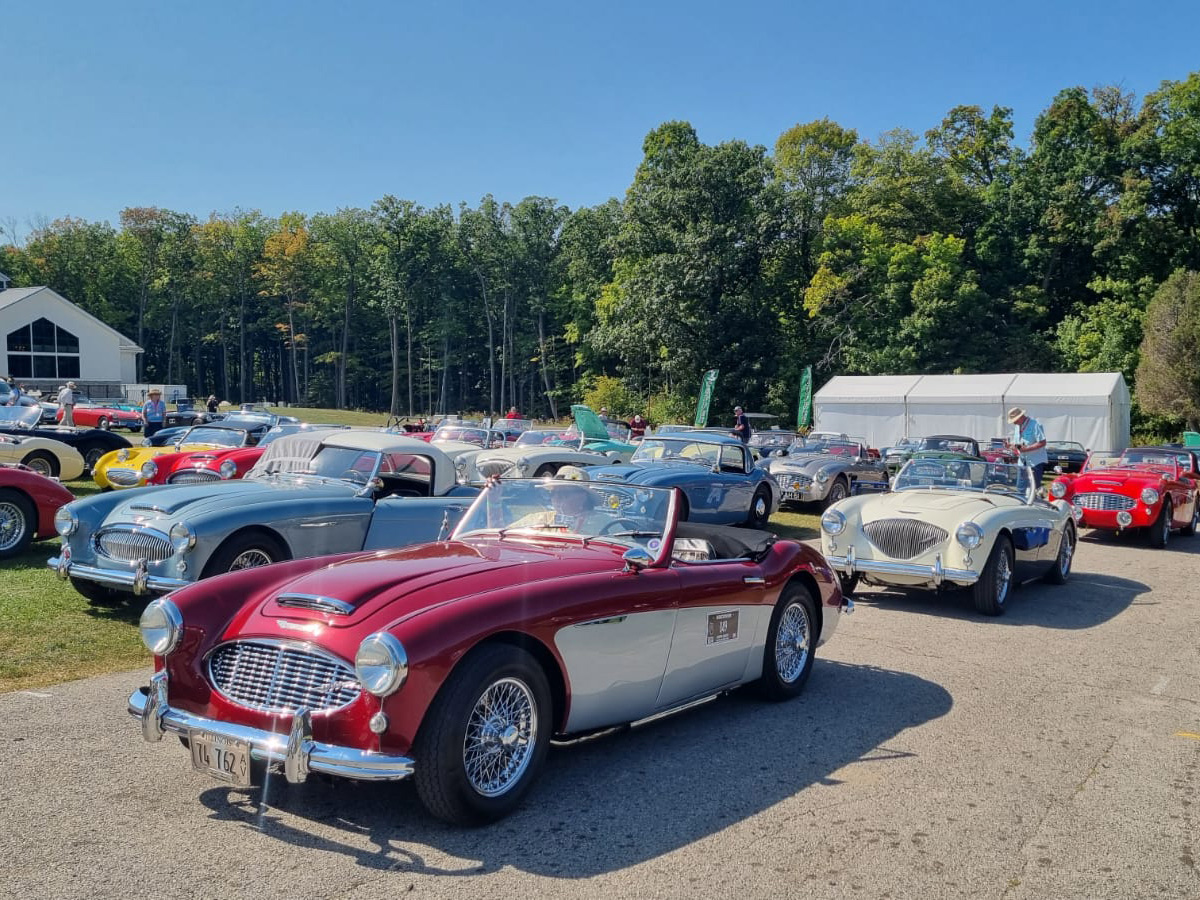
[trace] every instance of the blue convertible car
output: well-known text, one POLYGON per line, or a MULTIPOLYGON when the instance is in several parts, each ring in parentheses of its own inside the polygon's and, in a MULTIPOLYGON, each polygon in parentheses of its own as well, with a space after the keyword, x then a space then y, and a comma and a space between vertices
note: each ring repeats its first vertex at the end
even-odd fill
POLYGON ((770 516, 779 506, 780 490, 773 477, 765 470, 757 467, 749 449, 731 436, 699 432, 647 436, 639 445, 629 464, 592 467, 581 471, 583 478, 598 481, 614 481, 651 486, 678 486, 686 497, 679 517, 695 522, 717 524, 746 524, 758 529, 765 528, 770 516))

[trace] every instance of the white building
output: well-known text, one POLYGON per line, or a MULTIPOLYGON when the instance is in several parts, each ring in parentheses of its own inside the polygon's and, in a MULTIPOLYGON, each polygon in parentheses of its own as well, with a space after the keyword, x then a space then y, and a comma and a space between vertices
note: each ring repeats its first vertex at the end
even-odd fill
POLYGON ((135 382, 137 355, 144 350, 131 340, 47 287, 4 288, 5 280, 0 280, 0 335, 4 336, 5 361, 0 375, 9 375, 30 388, 53 391, 68 380, 74 380, 84 392, 102 396, 120 395, 122 385, 135 382))

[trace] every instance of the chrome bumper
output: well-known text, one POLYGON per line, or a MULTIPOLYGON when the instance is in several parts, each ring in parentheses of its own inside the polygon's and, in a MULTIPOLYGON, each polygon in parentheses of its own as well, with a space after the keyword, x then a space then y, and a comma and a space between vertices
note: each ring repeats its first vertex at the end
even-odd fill
POLYGON ((206 718, 170 707, 167 701, 167 676, 161 672, 154 675, 149 686, 136 691, 128 698, 129 715, 140 718, 144 740, 158 742, 167 731, 186 737, 194 729, 249 744, 251 758, 270 764, 282 764, 287 781, 301 784, 311 771, 364 781, 391 781, 405 779, 413 774, 413 759, 317 742, 311 738, 311 720, 307 710, 295 714, 289 735, 206 718))
POLYGON ((942 564, 940 554, 936 556, 933 565, 923 565, 871 559, 859 560, 851 547, 846 556, 827 556, 826 560, 831 567, 848 577, 857 574, 899 575, 924 578, 939 586, 945 581, 966 585, 974 584, 980 577, 979 573, 972 570, 945 568, 942 564))
POLYGON ((125 590, 140 595, 150 592, 164 593, 190 585, 193 581, 150 575, 143 566, 135 566, 127 571, 114 570, 82 565, 60 556, 50 558, 47 562, 48 567, 55 570, 60 579, 72 577, 94 582, 101 585, 125 590))

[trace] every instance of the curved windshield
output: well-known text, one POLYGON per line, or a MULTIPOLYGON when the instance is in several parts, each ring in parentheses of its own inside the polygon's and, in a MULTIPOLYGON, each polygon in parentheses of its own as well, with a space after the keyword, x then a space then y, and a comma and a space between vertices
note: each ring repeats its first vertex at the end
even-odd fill
POLYGON ((1089 471, 1110 468, 1121 465, 1121 460, 1124 450, 1093 450, 1088 456, 1083 471, 1089 471))
POLYGON ((720 458, 721 444, 704 442, 684 437, 656 437, 643 439, 631 458, 631 462, 663 460, 675 460, 712 466, 717 464, 720 458))
POLYGON ((908 461, 897 475, 892 487, 893 491, 918 490, 941 490, 1002 492, 1028 499, 1033 496, 1033 483, 1029 466, 966 460, 918 458, 908 461))
POLYGON ((600 539, 630 546, 642 546, 656 558, 660 553, 674 495, 673 489, 565 480, 518 480, 499 481, 485 489, 461 521, 453 536, 455 540, 479 534, 564 536, 585 539, 600 539))
POLYGON ((1190 461, 1186 453, 1175 453, 1165 449, 1153 448, 1129 448, 1122 454, 1118 465, 1125 466, 1167 466, 1172 467, 1178 464, 1190 467, 1190 461))
POLYGON ((559 440, 563 433, 559 431, 537 430, 539 431, 525 431, 517 438, 513 445, 521 447, 526 446, 538 446, 555 442, 559 440))
POLYGON ((433 442, 458 441, 477 444, 483 447, 488 441, 488 433, 485 429, 459 426, 442 426, 437 429, 432 439, 433 442))
POLYGON ((799 439, 793 442, 789 450, 789 455, 819 454, 841 456, 855 456, 860 455, 860 447, 858 443, 842 439, 826 439, 809 437, 799 439))
POLYGON ((0 426, 11 428, 32 428, 39 423, 42 412, 40 406, 0 406, 0 426))
POLYGON ((942 436, 938 437, 930 437, 922 439, 918 449, 929 451, 938 451, 960 453, 976 456, 978 455, 978 445, 974 440, 966 438, 942 436))
POLYGON ((1047 450, 1072 452, 1083 453, 1085 449, 1082 444, 1076 442, 1066 441, 1049 441, 1046 445, 1047 450))
POLYGON ((242 430, 229 428, 207 427, 193 427, 181 436, 180 442, 184 444, 207 444, 225 447, 239 447, 246 443, 246 432, 242 430))
POLYGON ((776 431, 753 432, 749 441, 749 447, 760 449, 785 449, 798 437, 794 432, 776 431))
POLYGON ((299 473, 351 481, 360 484, 364 484, 376 475, 380 466, 381 456, 379 452, 332 446, 323 446, 299 473))

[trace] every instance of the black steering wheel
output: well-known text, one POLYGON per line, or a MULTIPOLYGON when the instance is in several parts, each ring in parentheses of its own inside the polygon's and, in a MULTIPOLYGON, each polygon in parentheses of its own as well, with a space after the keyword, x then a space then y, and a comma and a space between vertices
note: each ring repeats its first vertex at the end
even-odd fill
POLYGON ((638 523, 628 519, 619 518, 606 523, 601 529, 599 533, 602 535, 607 535, 619 531, 639 531, 641 528, 638 523))
POLYGON ((367 474, 353 468, 349 468, 343 472, 340 478, 346 480, 359 484, 365 484, 369 481, 367 474))

